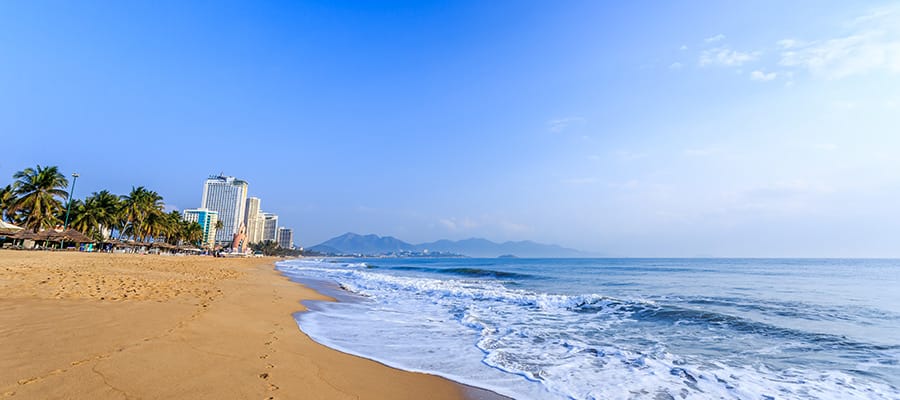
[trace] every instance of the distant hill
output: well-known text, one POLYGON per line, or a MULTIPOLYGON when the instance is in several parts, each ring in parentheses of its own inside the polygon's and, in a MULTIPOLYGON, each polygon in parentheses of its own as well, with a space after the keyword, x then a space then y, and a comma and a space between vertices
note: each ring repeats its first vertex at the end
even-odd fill
POLYGON ((580 251, 555 245, 538 243, 531 241, 523 241, 498 243, 480 238, 472 238, 458 241, 444 240, 414 245, 389 236, 383 237, 374 234, 362 235, 351 233, 347 233, 307 249, 325 254, 346 254, 379 255, 383 254, 407 252, 435 252, 460 254, 472 257, 487 257, 510 256, 536 258, 545 257, 552 258, 575 257, 585 257, 589 255, 580 251))
POLYGON ((309 248, 309 250, 326 254, 355 254, 374 255, 392 253, 404 251, 415 251, 415 246, 390 236, 382 237, 373 234, 365 235, 361 235, 353 233, 346 233, 337 237, 328 240, 318 245, 309 248))

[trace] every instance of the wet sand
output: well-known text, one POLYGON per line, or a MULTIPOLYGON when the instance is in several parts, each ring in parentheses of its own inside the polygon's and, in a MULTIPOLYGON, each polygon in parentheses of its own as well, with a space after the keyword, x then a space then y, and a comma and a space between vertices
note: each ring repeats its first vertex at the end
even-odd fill
POLYGON ((47 399, 157 399, 182 398, 205 399, 433 399, 490 398, 491 393, 469 388, 439 377, 397 370, 366 359, 341 353, 315 343, 299 330, 291 314, 304 309, 299 300, 328 300, 323 295, 284 278, 273 269, 275 259, 220 259, 192 256, 181 257, 53 252, 0 251, 0 398, 47 399))

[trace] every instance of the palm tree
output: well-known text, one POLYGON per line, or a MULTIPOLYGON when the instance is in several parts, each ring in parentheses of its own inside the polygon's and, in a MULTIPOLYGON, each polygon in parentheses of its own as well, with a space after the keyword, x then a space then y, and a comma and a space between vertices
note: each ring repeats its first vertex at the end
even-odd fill
POLYGON ((0 189, 0 220, 3 220, 13 222, 14 216, 10 209, 15 200, 15 193, 13 189, 12 185, 8 185, 0 189))
POLYGON ((142 241, 156 233, 158 233, 160 224, 159 218, 162 214, 163 208, 162 197, 154 191, 148 190, 143 187, 133 188, 129 195, 121 196, 122 206, 122 212, 121 217, 126 225, 126 231, 130 231, 131 236, 136 240, 142 241))
POLYGON ((276 243, 270 240, 267 240, 262 242, 251 244, 251 248, 255 251, 260 252, 267 256, 271 256, 276 255, 278 251, 278 247, 276 243))
POLYGON ((195 222, 182 221, 182 239, 187 242, 199 247, 200 243, 203 238, 203 227, 199 223, 195 222))
POLYGON ((77 230, 90 236, 97 227, 95 208, 90 198, 84 200, 86 201, 77 200, 73 200, 70 205, 71 215, 69 226, 77 230))
POLYGON ((97 209, 97 222, 99 223, 98 230, 101 234, 101 236, 105 236, 104 231, 108 230, 110 235, 112 229, 117 227, 120 220, 119 216, 121 207, 119 197, 106 190, 93 193, 90 198, 97 209))
POLYGON ((17 198, 13 202, 10 208, 13 212, 21 212, 23 216, 23 225, 37 233, 41 228, 49 228, 59 223, 58 215, 63 211, 62 200, 68 199, 68 194, 65 189, 69 184, 64 175, 59 172, 57 166, 45 167, 38 165, 36 169, 28 168, 13 175, 16 180, 13 185, 14 194, 17 198))

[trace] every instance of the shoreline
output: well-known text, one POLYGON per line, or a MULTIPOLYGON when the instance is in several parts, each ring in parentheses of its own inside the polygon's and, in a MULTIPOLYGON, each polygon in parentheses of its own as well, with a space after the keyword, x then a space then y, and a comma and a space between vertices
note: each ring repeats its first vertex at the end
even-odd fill
POLYGON ((0 398, 80 398, 103 399, 138 398, 247 398, 280 399, 302 398, 437 399, 495 399, 499 395, 437 376, 394 369, 370 359, 349 355, 317 343, 299 329, 292 314, 308 310, 301 301, 330 299, 276 271, 274 259, 219 259, 189 256, 180 257, 54 252, 31 252, 0 250, 0 339, 4 344, 0 350, 0 398))
MULTIPOLYGON (((464 398, 468 400, 512 400, 512 398, 488 389, 465 383, 434 373, 405 370, 405 369, 389 365, 379 360, 362 355, 350 353, 318 342, 303 331, 298 325, 299 331, 310 340, 319 345, 346 355, 371 361, 386 368, 416 374, 428 376, 432 376, 449 381, 459 386, 463 389, 464 398)), ((300 302, 304 309, 293 314, 297 314, 311 312, 317 312, 306 302, 340 302, 344 301, 328 294, 328 291, 350 293, 338 286, 333 286, 330 283, 313 279, 305 279, 301 281, 292 279, 277 268, 277 263, 273 270, 281 277, 294 284, 299 285, 312 291, 325 298, 323 299, 305 299, 300 302)), ((276 259, 275 263, 292 259, 303 259, 301 258, 276 259)))

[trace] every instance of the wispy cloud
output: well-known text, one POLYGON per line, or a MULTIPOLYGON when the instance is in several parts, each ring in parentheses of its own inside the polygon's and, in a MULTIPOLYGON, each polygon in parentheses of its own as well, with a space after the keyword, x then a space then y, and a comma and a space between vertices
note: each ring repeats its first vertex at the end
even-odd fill
POLYGON ((463 218, 445 218, 439 219, 439 223, 447 229, 451 231, 455 231, 466 230, 476 228, 480 226, 481 224, 474 220, 468 217, 463 218))
POLYGON ((472 231, 485 233, 492 232, 500 232, 504 234, 515 234, 529 232, 534 230, 528 225, 489 215, 484 215, 476 218, 467 217, 457 218, 442 218, 438 220, 439 224, 449 231, 455 233, 462 233, 466 232, 473 233, 472 231))
POLYGON ((700 66, 714 66, 737 67, 751 61, 756 60, 759 56, 759 52, 743 52, 724 47, 717 47, 717 48, 705 50, 700 54, 699 63, 700 66))
POLYGON ((585 119, 581 117, 567 117, 561 118, 553 119, 547 122, 548 130, 553 133, 560 133, 564 131, 572 125, 584 123, 585 119))
POLYGON ((679 62, 675 62, 669 65, 670 70, 671 69, 681 69, 683 66, 683 64, 679 62))
POLYGON ((771 72, 767 73, 761 70, 752 71, 750 77, 756 81, 760 81, 764 82, 774 80, 777 76, 776 72, 771 72))
POLYGON ((725 35, 721 34, 717 34, 717 35, 705 38, 703 42, 709 43, 713 43, 721 41, 725 39, 725 35))
POLYGON ((807 70, 815 76, 827 79, 836 79, 878 71, 887 71, 893 73, 900 73, 900 5, 877 10, 855 19, 847 24, 848 32, 844 35, 830 38, 808 41, 793 39, 785 39, 778 42, 781 51, 779 64, 786 67, 792 67, 807 70))
POLYGON ((822 143, 814 145, 814 148, 821 150, 828 151, 833 151, 838 149, 837 145, 833 143, 822 143))

